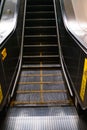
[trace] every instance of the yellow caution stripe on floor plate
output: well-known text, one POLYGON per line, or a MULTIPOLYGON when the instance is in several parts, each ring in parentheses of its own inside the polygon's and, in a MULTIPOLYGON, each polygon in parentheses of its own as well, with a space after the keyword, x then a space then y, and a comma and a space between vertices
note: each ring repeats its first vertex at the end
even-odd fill
POLYGON ((0 104, 1 104, 3 99, 3 95, 1 85, 0 86, 0 104))
POLYGON ((87 85, 87 58, 85 58, 83 71, 82 80, 80 92, 80 96, 82 101, 84 101, 85 93, 87 85))

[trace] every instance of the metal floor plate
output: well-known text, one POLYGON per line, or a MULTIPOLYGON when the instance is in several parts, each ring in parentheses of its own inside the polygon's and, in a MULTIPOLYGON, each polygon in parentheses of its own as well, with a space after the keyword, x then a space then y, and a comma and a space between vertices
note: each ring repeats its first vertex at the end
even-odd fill
POLYGON ((75 107, 40 107, 24 108, 19 107, 15 108, 10 108, 5 117, 3 117, 1 125, 0 130, 87 130, 87 123, 84 117, 79 117, 76 111, 75 107))

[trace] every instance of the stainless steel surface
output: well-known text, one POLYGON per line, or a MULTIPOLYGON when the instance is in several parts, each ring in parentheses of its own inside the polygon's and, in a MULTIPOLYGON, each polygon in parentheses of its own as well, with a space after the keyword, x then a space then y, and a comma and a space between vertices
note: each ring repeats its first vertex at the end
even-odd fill
POLYGON ((87 6, 87 0, 85 0, 82 2, 79 0, 74 1, 76 0, 68 0, 70 1, 64 0, 60 0, 62 11, 64 22, 66 29, 67 29, 80 41, 79 45, 80 47, 84 46, 87 50, 87 9, 86 4, 87 6))
POLYGON ((4 6, 1 17, 0 22, 0 43, 1 45, 3 41, 10 35, 12 31, 14 31, 16 26, 17 20, 17 11, 18 9, 17 8, 18 0, 6 0, 4 6))
POLYGON ((4 0, 0 0, 0 15, 1 17, 2 7, 3 9, 4 0))
POLYGON ((42 107, 44 108, 40 107, 39 108, 33 107, 35 108, 10 108, 7 114, 6 115, 2 120, 3 120, 2 127, 0 127, 0 130, 87 130, 87 125, 84 116, 80 117, 78 115, 75 108, 73 107, 42 107), (83 121, 85 120, 85 122, 83 121))
POLYGON ((73 105, 69 94, 67 88, 67 87, 63 79, 62 71, 58 69, 55 70, 51 69, 47 70, 43 69, 37 70, 24 70, 24 68, 21 72, 19 81, 15 95, 15 98, 13 99, 11 104, 15 106, 62 106, 73 105))

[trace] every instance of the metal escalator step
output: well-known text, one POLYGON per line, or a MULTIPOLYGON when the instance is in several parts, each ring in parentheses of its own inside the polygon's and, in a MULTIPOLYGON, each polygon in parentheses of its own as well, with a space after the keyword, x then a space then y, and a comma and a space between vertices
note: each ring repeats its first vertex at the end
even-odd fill
POLYGON ((34 93, 67 93, 69 91, 65 90, 41 90, 43 91, 39 90, 20 90, 16 91, 17 94, 21 94, 34 93))
POLYGON ((27 26, 29 27, 25 26, 25 29, 49 29, 53 28, 51 29, 55 28, 56 30, 56 26, 30 26, 32 27, 27 26))
MULTIPOLYGON (((22 73, 20 78, 19 82, 34 82, 32 81, 36 82, 40 82, 40 80, 42 84, 42 80, 44 82, 62 82, 63 80, 62 74, 60 73, 56 74, 58 73, 54 73, 53 75, 52 71, 53 71, 53 72, 57 70, 58 69, 54 70, 56 69, 52 70, 51 69, 49 71, 47 68, 47 72, 50 71, 52 72, 50 73, 45 74, 44 71, 46 70, 40 70, 40 74, 39 71, 37 74, 36 70, 32 70, 36 73, 34 73, 30 70, 29 72, 29 69, 26 75, 26 73, 22 73)), ((43 84, 43 88, 46 90, 49 90, 50 87, 50 90, 54 90, 54 87, 56 91, 58 89, 59 90, 63 89, 61 90, 66 90, 64 86, 66 84, 61 83, 61 84, 56 85, 58 84, 43 84)), ((24 71, 25 72, 28 70, 24 71)), ((27 85, 26 87, 28 87, 27 85)))
POLYGON ((47 11, 53 11, 54 10, 54 6, 52 5, 29 5, 28 7, 27 5, 27 10, 25 10, 31 12, 35 11, 33 12, 38 11, 44 11, 42 10, 47 11))
POLYGON ((66 91, 67 90, 56 90, 58 91, 54 90, 45 90, 41 89, 42 87, 41 85, 39 90, 34 90, 30 91, 32 90, 28 90, 22 91, 24 90, 19 90, 17 91, 17 95, 15 99, 15 103, 16 101, 19 105, 23 104, 21 105, 26 105, 30 104, 31 105, 35 104, 38 105, 39 103, 39 105, 43 104, 47 104, 45 105, 50 104, 65 105, 67 105, 67 103, 71 103, 71 100, 66 91))
MULTIPOLYGON (((32 56, 33 59, 33 56, 42 56, 42 59, 43 57, 47 57, 48 56, 50 58, 51 56, 54 57, 54 56, 59 58, 58 52, 57 51, 58 51, 58 48, 56 46, 51 46, 49 47, 49 46, 44 47, 44 46, 36 46, 36 47, 31 47, 32 46, 24 48, 23 53, 24 56, 32 56), (53 55, 53 56, 52 55, 53 55)), ((60 60, 58 59, 57 61, 60 60)), ((41 58, 41 57, 40 58, 41 58)), ((56 61, 55 62, 56 62, 56 61)))
MULTIPOLYGON (((21 77, 33 77, 31 76, 35 77, 34 76, 38 77, 39 76, 40 78, 40 74, 29 74, 23 73, 25 74, 21 74, 21 77)), ((56 76, 61 76, 61 74, 42 74, 42 77, 50 77, 53 76, 51 77, 56 76)))
MULTIPOLYGON (((54 11, 48 11, 42 10, 44 11, 26 11, 26 14, 37 14, 35 15, 40 14, 48 14, 49 17, 49 14, 54 14, 54 11)), ((41 17, 40 16, 40 18, 41 18, 41 17)))
POLYGON ((50 12, 45 11, 42 11, 38 12, 26 12, 26 19, 33 19, 31 18, 36 19, 42 19, 51 18, 55 18, 55 16, 54 11, 48 11, 50 12))
POLYGON ((25 34, 28 35, 52 35, 56 34, 56 27, 55 26, 49 27, 50 26, 46 27, 40 27, 42 26, 38 27, 32 27, 34 28, 30 27, 25 27, 25 34))
MULTIPOLYGON (((45 59, 41 59, 40 61, 40 59, 33 61, 32 58, 29 62, 28 59, 23 59, 23 65, 28 66, 25 68, 29 67, 27 68, 34 68, 32 69, 37 68, 44 68, 42 69, 47 68, 48 68, 48 69, 53 67, 51 67, 52 65, 49 66, 48 64, 58 64, 58 61, 50 60, 48 62, 47 58, 45 61, 45 59), (39 61, 40 62, 43 62, 45 64, 42 66, 38 66, 39 61)), ((61 66, 59 65, 55 66, 57 65, 52 66, 57 68, 61 66)))
POLYGON ((24 46, 24 54, 30 54, 31 50, 33 55, 33 51, 35 53, 36 51, 39 56, 41 54, 39 53, 46 54, 46 52, 49 56, 49 54, 52 55, 51 52, 57 52, 57 56, 58 54, 58 45, 54 43, 55 44, 50 44, 50 43, 46 45, 44 44, 43 46, 42 43, 39 43, 35 45, 31 45, 31 43, 25 43, 24 46))
POLYGON ((53 1, 51 0, 49 0, 49 2, 46 0, 40 1, 42 0, 35 0, 37 1, 33 0, 29 0, 28 2, 27 0, 27 5, 53 5, 53 1))
POLYGON ((53 18, 49 18, 43 19, 41 18, 37 19, 31 18, 33 19, 25 19, 25 27, 30 27, 43 26, 55 26, 56 24, 55 19, 53 18))
POLYGON ((57 38, 56 35, 44 35, 40 36, 38 35, 35 35, 31 36, 24 36, 24 43, 27 43, 28 41, 31 42, 53 42, 53 43, 57 42, 57 38))
POLYGON ((46 47, 44 48, 51 47, 58 47, 58 44, 56 43, 50 43, 52 44, 48 43, 42 43, 44 42, 39 43, 35 42, 36 43, 28 43, 30 44, 26 43, 24 44, 24 48, 33 47, 46 47))
POLYGON ((47 55, 39 56, 41 55, 37 56, 29 56, 25 55, 27 56, 23 56, 23 62, 24 64, 31 63, 44 62, 49 61, 47 60, 51 61, 49 62, 58 61, 58 57, 59 59, 58 55, 52 55, 54 56, 50 55, 46 56, 47 55))
MULTIPOLYGON (((31 69, 22 69, 21 75, 18 84, 18 89, 16 91, 16 95, 14 99, 13 98, 12 106, 56 106, 54 105, 60 106, 64 105, 64 106, 68 105, 72 105, 72 102, 68 93, 68 90, 66 89, 65 82, 63 78, 61 69, 57 69, 52 68, 43 70, 42 68, 40 69, 34 70, 33 68, 31 69)), ((41 66, 44 64, 40 63, 40 67, 41 66)))
MULTIPOLYGON (((39 49, 36 49, 35 51, 31 52, 33 51, 26 52, 24 49, 23 54, 24 55, 35 56, 40 55, 41 52, 43 56, 44 55, 58 55, 58 53, 59 52, 53 51, 48 51, 50 52, 46 51, 41 51, 43 52, 38 51, 40 52, 36 51, 37 50, 39 49)), ((58 57, 59 57, 60 56, 58 56, 58 57)))
POLYGON ((38 55, 32 56, 33 55, 29 56, 25 55, 27 56, 23 56, 23 58, 54 58, 58 57, 57 58, 60 56, 56 55, 40 55, 42 56, 38 55))
POLYGON ((58 64, 59 62, 57 59, 58 58, 48 58, 50 59, 46 58, 41 58, 43 59, 37 58, 31 58, 33 59, 24 58, 23 61, 24 66, 25 65, 29 65, 30 63, 30 66, 33 65, 32 68, 33 68, 34 65, 34 69, 36 65, 36 69, 37 68, 39 67, 38 64, 39 62, 43 62, 45 65, 44 66, 40 66, 41 69, 42 68, 50 68, 46 65, 49 64, 53 64, 51 63, 58 64), (56 59, 56 60, 55 62, 54 59, 56 59))
POLYGON ((45 82, 41 81, 43 82, 19 82, 18 84, 22 85, 35 84, 58 84, 56 85, 60 84, 64 84, 64 81, 54 82, 48 81, 50 82, 45 82))
MULTIPOLYGON (((54 42, 48 41, 50 42, 43 42, 45 41, 41 42, 39 41, 31 42, 33 41, 29 42, 31 41, 28 41, 24 42, 24 47, 33 46, 47 46, 45 47, 50 46, 48 47, 53 46, 51 47, 56 46, 58 47, 58 42, 54 42)), ((49 53, 49 52, 48 51, 48 53, 49 53)))
POLYGON ((19 105, 23 105, 21 106, 25 105, 29 106, 27 105, 33 105, 31 106, 36 105, 44 105, 55 104, 53 105, 57 104, 57 106, 60 105, 58 106, 66 105, 64 106, 68 105, 72 105, 72 101, 70 100, 59 100, 55 101, 49 101, 41 102, 29 101, 31 102, 27 101, 12 101, 11 106, 19 105))
MULTIPOLYGON (((47 69, 41 70, 43 69, 38 70, 40 69, 36 70, 31 69, 33 70, 31 70, 27 69, 29 70, 24 70, 23 68, 21 75, 21 76, 19 80, 19 82, 28 82, 26 81, 30 82, 34 82, 32 81, 36 82, 40 82, 41 81, 42 83, 42 79, 45 83, 45 81, 48 82, 50 81, 53 82, 63 81, 62 72, 61 74, 61 69, 57 70, 56 68, 56 70, 52 68, 52 71, 51 69, 47 69)), ((62 85, 61 83, 61 89, 64 90, 65 89, 64 84, 62 85)), ((46 88, 46 87, 49 89, 50 86, 47 87, 48 86, 44 86, 42 86, 46 88)), ((54 88, 52 85, 53 89, 51 88, 52 91, 54 88)), ((57 88, 58 89, 60 86, 57 87, 57 88)))
POLYGON ((42 48, 40 47, 44 48, 48 48, 46 47, 53 49, 51 48, 56 47, 57 49, 58 45, 58 44, 53 43, 55 44, 49 44, 45 45, 44 43, 44 45, 41 43, 39 43, 35 45, 31 45, 31 43, 27 44, 28 43, 24 44, 24 48, 42 48))
POLYGON ((61 65, 59 64, 54 64, 50 63, 52 64, 45 64, 41 66, 39 65, 41 64, 36 64, 26 65, 22 65, 22 69, 38 69, 43 68, 44 69, 48 68, 49 69, 54 68, 52 69, 61 68, 61 65))
POLYGON ((55 35, 56 34, 52 35, 26 35, 23 37, 28 38, 39 38, 37 37, 44 38, 52 38, 50 37, 55 38, 57 38, 57 34, 55 35))

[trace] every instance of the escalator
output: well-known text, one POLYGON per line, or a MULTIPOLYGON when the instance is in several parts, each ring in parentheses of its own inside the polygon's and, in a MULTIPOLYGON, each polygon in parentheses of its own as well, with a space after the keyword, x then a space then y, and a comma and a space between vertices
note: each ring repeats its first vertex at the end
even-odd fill
POLYGON ((21 69, 17 84, 7 112, 6 115, 3 116, 1 121, 0 130, 35 130, 55 130, 71 130, 69 129, 76 130, 86 130, 87 128, 86 121, 83 115, 79 117, 76 110, 71 96, 69 92, 69 90, 64 74, 61 64, 60 57, 58 39, 55 14, 54 5, 53 0, 48 0, 50 1, 44 0, 27 0, 26 7, 25 21, 24 28, 23 48, 23 52, 21 69))
POLYGON ((21 71, 19 81, 17 87, 15 99, 12 102, 13 105, 30 105, 28 106, 36 105, 34 106, 42 105, 46 105, 61 104, 59 105, 66 104, 64 105, 72 103, 71 102, 65 82, 63 78, 60 61, 59 56, 58 47, 57 34, 56 27, 56 23, 54 9, 52 1, 47 2, 39 1, 36 3, 32 1, 28 1, 27 4, 25 20, 24 35, 24 40, 23 55, 21 71))

